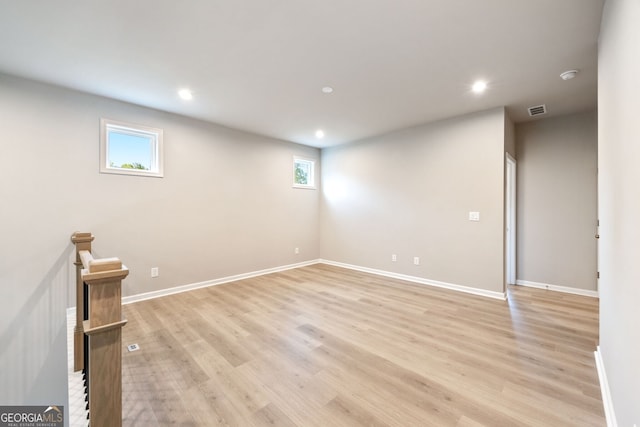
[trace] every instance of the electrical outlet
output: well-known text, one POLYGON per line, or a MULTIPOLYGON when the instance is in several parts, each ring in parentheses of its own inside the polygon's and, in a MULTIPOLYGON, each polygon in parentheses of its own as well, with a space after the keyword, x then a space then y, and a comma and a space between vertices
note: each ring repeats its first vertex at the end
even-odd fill
POLYGON ((135 344, 131 344, 127 346, 128 351, 131 352, 136 351, 141 349, 137 343, 135 344))
POLYGON ((294 250, 295 255, 296 254, 299 254, 299 249, 297 246, 294 250))
POLYGON ((480 221, 480 212, 469 212, 469 221, 480 221))
POLYGON ((151 268, 151 277, 154 278, 158 277, 159 275, 159 269, 158 267, 155 267, 151 268))
POLYGON ((397 256, 396 254, 392 254, 391 256, 391 260, 392 262, 396 262, 397 260, 397 256))
POLYGON ((413 261, 414 265, 420 265, 420 258, 418 257, 414 257, 413 261))

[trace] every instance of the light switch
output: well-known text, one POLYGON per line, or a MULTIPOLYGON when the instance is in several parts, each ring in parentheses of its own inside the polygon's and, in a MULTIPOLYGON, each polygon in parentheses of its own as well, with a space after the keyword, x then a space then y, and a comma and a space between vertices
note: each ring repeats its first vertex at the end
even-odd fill
POLYGON ((478 212, 469 212, 469 221, 480 221, 480 213, 478 212))

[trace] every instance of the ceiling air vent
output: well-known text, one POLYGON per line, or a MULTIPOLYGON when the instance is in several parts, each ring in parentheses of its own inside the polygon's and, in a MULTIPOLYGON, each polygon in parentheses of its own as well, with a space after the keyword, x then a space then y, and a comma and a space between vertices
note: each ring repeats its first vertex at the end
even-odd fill
POLYGON ((546 105, 542 105, 530 107, 528 109, 529 116, 533 117, 535 116, 542 115, 547 113, 546 109, 546 105))

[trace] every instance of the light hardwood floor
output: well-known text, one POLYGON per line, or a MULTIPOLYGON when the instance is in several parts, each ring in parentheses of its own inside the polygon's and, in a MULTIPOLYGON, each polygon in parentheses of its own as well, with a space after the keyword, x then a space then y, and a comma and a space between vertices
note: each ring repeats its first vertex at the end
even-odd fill
POLYGON ((188 426, 468 426, 605 426, 605 421, 593 354, 598 340, 598 299, 519 287, 509 289, 509 301, 499 301, 320 264, 123 306, 129 324, 123 329, 123 344, 139 343, 141 351, 123 353, 123 419, 125 426, 179 425, 188 426))

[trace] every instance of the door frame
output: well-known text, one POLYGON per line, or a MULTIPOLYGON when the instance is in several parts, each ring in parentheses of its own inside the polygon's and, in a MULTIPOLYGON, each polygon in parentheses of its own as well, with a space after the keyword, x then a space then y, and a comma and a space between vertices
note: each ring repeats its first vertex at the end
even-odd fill
POLYGON ((506 153, 506 164, 505 169, 506 173, 505 202, 505 276, 506 284, 516 284, 516 270, 517 262, 516 241, 517 227, 516 216, 517 184, 516 180, 517 176, 517 164, 516 159, 512 157, 509 153, 506 153))

